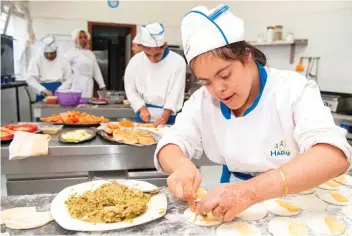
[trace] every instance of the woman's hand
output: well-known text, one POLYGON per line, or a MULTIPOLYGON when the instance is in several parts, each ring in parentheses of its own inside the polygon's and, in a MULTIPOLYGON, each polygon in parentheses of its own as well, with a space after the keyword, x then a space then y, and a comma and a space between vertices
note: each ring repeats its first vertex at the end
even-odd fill
POLYGON ((221 218, 225 221, 231 221, 240 213, 252 205, 256 203, 256 193, 246 181, 245 182, 222 184, 209 192, 201 201, 197 206, 197 214, 207 214, 211 211, 214 216, 221 218))
POLYGON ((142 121, 146 123, 150 121, 151 116, 147 108, 148 107, 143 106, 140 110, 140 117, 142 121))
POLYGON ((170 190, 176 198, 180 200, 187 201, 190 208, 194 211, 196 207, 195 198, 196 200, 196 193, 201 183, 202 179, 198 169, 189 159, 183 158, 182 163, 179 163, 179 168, 175 169, 173 173, 168 177, 167 182, 168 186, 170 190))

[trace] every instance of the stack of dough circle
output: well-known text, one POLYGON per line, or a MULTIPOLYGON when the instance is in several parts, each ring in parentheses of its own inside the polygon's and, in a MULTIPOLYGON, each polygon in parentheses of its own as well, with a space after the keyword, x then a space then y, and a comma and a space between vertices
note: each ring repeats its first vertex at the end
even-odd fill
POLYGON ((329 203, 336 205, 345 206, 350 204, 351 202, 351 201, 348 197, 341 193, 334 191, 322 191, 316 194, 322 200, 329 203))
POLYGON ((341 175, 333 179, 335 181, 341 184, 349 186, 352 186, 352 177, 348 175, 344 175, 346 174, 342 175, 341 175))
POLYGON ((216 217, 211 214, 213 213, 209 212, 206 216, 201 215, 197 215, 194 211, 193 213, 190 208, 189 208, 185 210, 184 215, 187 220, 191 223, 201 226, 214 226, 218 225, 222 223, 222 219, 216 217))
POLYGON ((341 211, 342 214, 349 219, 352 220, 352 206, 345 206, 347 207, 343 207, 343 209, 341 211))
POLYGON ((266 217, 267 213, 267 211, 263 205, 264 204, 255 204, 239 214, 236 217, 246 221, 253 221, 262 219, 266 217))
POLYGON ((308 227, 313 231, 319 234, 332 235, 337 235, 342 234, 345 232, 346 228, 345 224, 339 219, 335 217, 328 215, 320 214, 316 214, 318 215, 313 215, 308 218, 306 222, 308 227))
POLYGON ((319 188, 327 190, 337 190, 339 189, 341 185, 333 180, 330 180, 318 186, 319 188))
POLYGON ((309 189, 302 192, 299 194, 311 194, 315 192, 315 188, 311 188, 313 189, 309 189))
POLYGON ((302 221, 295 219, 287 217, 277 217, 273 219, 268 223, 268 231, 274 236, 308 236, 308 229, 306 225, 302 221))
POLYGON ((216 235, 219 236, 261 236, 261 234, 260 230, 256 227, 250 224, 243 222, 229 222, 231 223, 226 223, 218 227, 216 231, 216 235))
POLYGON ((282 216, 291 216, 298 215, 301 211, 301 210, 297 205, 290 201, 281 199, 270 199, 272 200, 265 201, 264 204, 266 209, 270 212, 277 215, 282 216))
POLYGON ((326 211, 328 204, 323 201, 314 195, 301 195, 303 196, 298 196, 291 200, 295 203, 295 204, 303 210, 311 212, 314 212, 321 213, 326 211))

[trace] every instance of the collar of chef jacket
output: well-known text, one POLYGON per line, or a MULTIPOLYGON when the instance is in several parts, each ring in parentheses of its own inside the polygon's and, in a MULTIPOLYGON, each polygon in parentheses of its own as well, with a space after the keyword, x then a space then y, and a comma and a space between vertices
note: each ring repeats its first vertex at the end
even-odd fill
MULTIPOLYGON (((260 84, 260 92, 256 99, 254 101, 252 105, 246 110, 244 112, 243 116, 245 116, 251 112, 253 110, 254 110, 257 105, 258 104, 263 92, 265 86, 267 81, 267 74, 265 69, 262 65, 257 62, 256 61, 257 67, 258 65, 260 84)), ((222 114, 224 117, 224 118, 228 120, 231 119, 231 109, 227 107, 224 103, 220 102, 220 106, 222 114)))

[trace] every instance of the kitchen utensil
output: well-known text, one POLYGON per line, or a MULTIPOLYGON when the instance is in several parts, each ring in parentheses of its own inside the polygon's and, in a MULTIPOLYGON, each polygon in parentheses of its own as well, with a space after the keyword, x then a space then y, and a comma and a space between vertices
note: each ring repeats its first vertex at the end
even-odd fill
POLYGON ((318 80, 316 79, 317 77, 318 69, 318 65, 319 57, 315 58, 317 57, 313 58, 312 67, 310 71, 309 76, 315 80, 318 80))
POLYGON ((308 59, 308 64, 306 73, 306 77, 307 79, 310 72, 312 65, 312 59, 310 56, 308 59))
POLYGON ((298 72, 300 72, 304 71, 303 61, 303 57, 301 57, 298 65, 297 65, 295 70, 298 72))
POLYGON ((98 96, 101 98, 106 98, 108 102, 108 103, 113 104, 121 104, 125 98, 125 92, 121 91, 116 91, 108 90, 105 95, 103 91, 98 91, 98 96))
POLYGON ((75 106, 79 104, 81 97, 82 92, 81 91, 73 90, 58 90, 60 91, 56 91, 55 95, 57 96, 58 102, 60 105, 65 106, 75 106))
MULTIPOLYGON (((166 212, 167 208, 167 199, 165 194, 158 194, 152 195, 148 205, 147 211, 143 214, 135 218, 130 222, 122 222, 103 224, 94 224, 72 218, 68 211, 67 206, 65 202, 68 198, 70 196, 76 193, 80 194, 87 191, 91 191, 97 188, 103 184, 109 183, 109 181, 101 180, 84 183, 68 187, 61 191, 54 199, 51 205, 51 211, 52 215, 57 223, 62 227, 68 230, 81 231, 99 231, 114 230, 126 228, 131 227, 149 222, 155 220, 164 216, 166 212)), ((130 180, 126 180, 121 182, 129 187, 133 187, 138 186, 139 189, 156 189, 157 187, 147 182, 142 181, 130 180)))

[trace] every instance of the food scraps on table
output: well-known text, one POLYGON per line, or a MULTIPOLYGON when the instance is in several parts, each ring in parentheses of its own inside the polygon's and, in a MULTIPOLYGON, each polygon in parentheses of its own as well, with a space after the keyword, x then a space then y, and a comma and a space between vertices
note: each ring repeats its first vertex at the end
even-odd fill
POLYGON ((137 190, 131 189, 126 186, 119 184, 116 182, 111 182, 113 183, 104 184, 94 191, 89 191, 82 194, 75 194, 69 197, 65 202, 68 207, 68 211, 71 216, 76 219, 92 223, 114 223, 124 221, 130 221, 146 212, 148 203, 151 197, 151 195, 137 190))
POLYGON ((106 123, 110 121, 108 119, 103 117, 99 117, 85 113, 81 113, 77 111, 67 111, 69 112, 65 112, 58 114, 60 115, 55 115, 55 114, 49 117, 44 117, 40 118, 41 121, 46 122, 56 123, 67 124, 93 124, 106 123))

